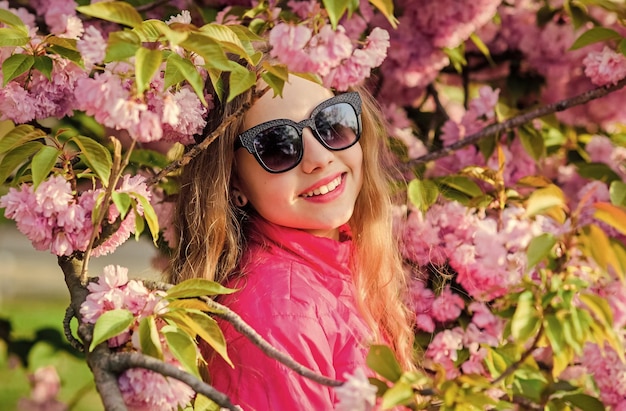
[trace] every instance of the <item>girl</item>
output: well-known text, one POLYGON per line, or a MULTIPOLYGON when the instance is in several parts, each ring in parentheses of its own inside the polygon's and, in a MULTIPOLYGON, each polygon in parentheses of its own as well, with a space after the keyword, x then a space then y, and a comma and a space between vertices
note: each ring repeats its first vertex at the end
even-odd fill
MULTIPOLYGON (((292 75, 279 98, 266 93, 206 150, 187 165, 183 173, 177 215, 179 245, 172 269, 171 283, 199 276, 240 290, 219 300, 237 313, 275 347, 291 355, 295 360, 321 374, 339 380, 359 367, 364 367, 368 346, 373 343, 389 343, 405 369, 412 368, 412 329, 407 311, 401 302, 405 286, 403 270, 391 233, 391 216, 387 180, 379 164, 384 132, 372 100, 361 90, 337 95, 318 84, 292 75)), ((234 370, 220 358, 212 358, 209 369, 213 385, 246 410, 332 410, 336 401, 334 391, 302 377, 263 353, 228 324, 222 324, 234 370)), ((214 97, 215 107, 209 113, 209 133, 251 99, 251 92, 223 105, 214 97)))

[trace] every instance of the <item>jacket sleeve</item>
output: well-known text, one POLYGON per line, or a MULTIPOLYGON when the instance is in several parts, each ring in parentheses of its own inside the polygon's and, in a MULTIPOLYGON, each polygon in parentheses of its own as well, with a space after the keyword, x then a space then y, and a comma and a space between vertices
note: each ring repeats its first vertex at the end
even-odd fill
MULTIPOLYGON (((281 363, 265 354, 245 337, 238 334, 230 325, 219 324, 223 327, 228 344, 228 353, 235 367, 234 370, 220 358, 214 360, 210 366, 214 387, 228 395, 234 403, 241 406, 246 411, 281 411, 310 410, 321 411, 334 410, 335 394, 333 389, 303 377, 281 363)), ((282 306, 279 312, 271 312, 260 315, 247 316, 246 321, 273 346, 279 350, 288 354, 299 363, 326 377, 337 379, 333 362, 333 350, 319 319, 304 312, 301 307, 288 307, 298 303, 291 301, 285 301, 286 306, 282 306)))

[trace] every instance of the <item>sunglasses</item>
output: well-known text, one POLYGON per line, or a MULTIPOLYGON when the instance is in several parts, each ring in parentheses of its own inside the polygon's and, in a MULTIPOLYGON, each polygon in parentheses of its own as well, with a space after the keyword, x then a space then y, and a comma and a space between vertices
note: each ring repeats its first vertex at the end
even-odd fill
POLYGON ((333 151, 338 151, 346 149, 352 146, 359 140, 361 133, 361 98, 356 91, 335 96, 323 102, 313 109, 310 118, 297 122, 287 119, 277 119, 262 123, 247 130, 239 135, 235 143, 235 149, 245 147, 256 159, 265 170, 271 173, 281 173, 292 169, 300 163, 303 157, 304 148, 302 135, 305 128, 310 128, 315 138, 326 148, 333 151))

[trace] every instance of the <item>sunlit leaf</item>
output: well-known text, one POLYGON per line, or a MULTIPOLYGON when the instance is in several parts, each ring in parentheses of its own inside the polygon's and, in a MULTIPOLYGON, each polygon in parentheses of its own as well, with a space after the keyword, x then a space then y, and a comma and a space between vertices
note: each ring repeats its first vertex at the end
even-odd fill
POLYGON ((518 134, 520 138, 522 145, 527 153, 536 161, 540 159, 543 155, 545 150, 544 140, 540 132, 533 127, 529 125, 524 125, 518 128, 518 134))
POLYGON ((0 138, 0 154, 7 152, 28 142, 46 137, 46 133, 30 125, 18 125, 12 129, 0 138))
POLYGON ((5 8, 0 8, 0 23, 3 23, 8 26, 20 32, 26 36, 29 34, 29 29, 19 17, 15 14, 5 8))
POLYGON ((366 358, 366 362, 368 367, 391 382, 395 382, 399 380, 402 374, 402 369, 396 359, 395 356, 389 347, 385 345, 371 345, 366 358))
POLYGON ((219 42, 224 49, 247 59, 248 57, 248 51, 236 33, 229 28, 232 26, 223 25, 215 23, 210 23, 201 27, 200 30, 203 34, 219 42))
POLYGON ((412 386, 408 384, 402 382, 398 382, 386 391, 382 397, 382 409, 387 410, 391 409, 395 406, 406 404, 413 400, 415 396, 412 386))
POLYGON ((25 73, 33 67, 35 59, 32 55, 24 54, 13 54, 6 59, 2 64, 3 86, 5 86, 10 81, 25 73))
POLYGON ((141 41, 137 34, 131 31, 121 31, 117 32, 113 32, 109 34, 105 58, 104 62, 123 61, 134 56, 137 51, 141 46, 141 41))
POLYGON ((139 201, 143 208, 143 217, 146 221, 150 230, 153 239, 153 243, 156 245, 158 239, 159 233, 159 225, 158 218, 155 211, 153 207, 147 199, 143 196, 133 192, 132 195, 139 201))
POLYGON ((529 244, 527 251, 527 258, 528 262, 527 269, 529 269, 533 267, 545 258, 549 256, 552 249, 556 243, 556 238, 551 233, 545 233, 533 238, 529 244))
POLYGON ((323 4, 325 9, 327 10, 330 21, 334 30, 336 28, 339 21, 347 10, 351 0, 323 0, 323 4))
POLYGON ((183 80, 186 80, 191 86, 202 103, 206 106, 207 104, 204 94, 204 81, 194 64, 190 61, 179 56, 178 54, 172 53, 167 59, 165 74, 164 89, 167 89, 171 86, 178 83, 183 80))
POLYGON ((600 203, 602 202, 593 204, 596 211, 594 213, 594 217, 608 224, 619 231, 622 234, 626 235, 626 212, 623 208, 613 205, 609 203, 600 203))
POLYGON ((192 278, 179 283, 174 286, 167 291, 167 298, 188 298, 204 296, 209 296, 226 294, 230 294, 236 291, 235 289, 227 288, 216 282, 201 278, 192 278))
POLYGON ((534 296, 531 291, 524 291, 518 298, 516 310, 511 321, 511 334, 517 341, 522 342, 527 340, 533 336, 539 328, 540 324, 539 314, 535 306, 534 296))
POLYGON ((606 409, 603 403, 597 398, 593 396, 581 393, 572 393, 574 394, 565 393, 561 398, 565 401, 576 407, 577 410, 586 411, 602 411, 606 409))
POLYGON ((181 42, 180 46, 199 55, 204 59, 205 65, 208 68, 213 68, 225 71, 229 71, 233 69, 233 62, 229 60, 220 44, 216 41, 207 36, 197 33, 190 33, 188 37, 185 41, 181 42))
POLYGON ((51 79, 51 75, 53 68, 53 61, 51 57, 44 55, 36 56, 33 67, 45 76, 49 80, 51 79))
POLYGON ((257 80, 255 73, 250 71, 246 69, 239 65, 238 68, 232 71, 230 75, 229 82, 229 90, 228 101, 230 102, 237 96, 248 90, 256 84, 257 80))
POLYGON ((611 327, 613 323, 613 315, 609 304, 607 300, 597 295, 586 293, 578 295, 580 300, 595 316, 596 320, 600 321, 602 325, 607 327, 611 327))
POLYGON ((141 352, 154 358, 163 359, 163 352, 159 335, 154 316, 147 316, 140 321, 139 328, 139 340, 141 348, 141 352))
POLYGON ((121 192, 113 191, 111 194, 113 201, 117 208, 120 213, 120 216, 123 220, 128 212, 131 205, 131 198, 129 194, 125 192, 121 192))
POLYGON ((143 22, 143 19, 137 10, 131 5, 125 2, 115 1, 105 2, 94 3, 84 6, 79 6, 75 9, 79 12, 89 16, 104 20, 109 21, 131 27, 135 27, 139 25, 143 22))
POLYGON ((61 152, 61 150, 51 146, 42 146, 40 150, 34 155, 31 164, 31 168, 33 183, 33 188, 36 189, 39 185, 48 175, 56 163, 61 152))
POLYGON ((437 185, 432 180, 425 180, 413 179, 408 185, 407 193, 409 199, 413 205, 423 212, 425 212, 434 204, 438 197, 439 193, 437 185))
POLYGON ((394 5, 392 0, 370 0, 370 3, 376 7, 387 19, 388 21, 395 30, 398 22, 394 15, 394 5))
POLYGON ((618 261, 614 252, 607 234, 595 224, 591 224, 582 229, 579 237, 581 242, 581 248, 585 254, 591 256, 600 268, 608 272, 610 266, 616 271, 621 278, 625 275, 621 272, 622 264, 618 261))
POLYGON ((102 145, 93 139, 88 137, 80 136, 76 136, 71 139, 76 143, 80 149, 82 158, 100 179, 102 184, 106 187, 108 184, 110 173, 111 173, 112 163, 111 153, 102 145))
POLYGON ((610 185, 610 190, 609 188, 611 203, 614 205, 619 206, 626 207, 626 183, 619 181, 613 181, 610 185))
POLYGON ((141 95, 149 86, 152 79, 157 72, 162 62, 162 52, 159 50, 154 50, 141 47, 137 51, 135 55, 136 62, 135 67, 135 73, 137 89, 137 94, 141 95))
POLYGON ((3 184, 16 168, 37 152, 44 146, 41 142, 28 142, 9 151, 0 161, 0 184, 3 184))
POLYGON ((109 311, 105 311, 96 321, 93 332, 93 339, 88 350, 91 351, 99 344, 109 339, 118 335, 127 330, 134 320, 134 316, 129 310, 121 309, 116 309, 109 311))
POLYGON ((0 47, 18 47, 26 45, 30 41, 30 37, 22 31, 17 29, 4 27, 0 29, 0 47))
POLYGON ((165 326, 162 330, 170 351, 180 362, 186 371, 198 377, 199 375, 197 364, 198 353, 197 346, 192 337, 181 331, 181 330, 165 326))
POLYGON ((540 214, 553 207, 557 207, 563 209, 566 207, 565 197, 561 189, 555 185, 551 185, 535 190, 530 196, 527 202, 525 216, 530 217, 540 214))

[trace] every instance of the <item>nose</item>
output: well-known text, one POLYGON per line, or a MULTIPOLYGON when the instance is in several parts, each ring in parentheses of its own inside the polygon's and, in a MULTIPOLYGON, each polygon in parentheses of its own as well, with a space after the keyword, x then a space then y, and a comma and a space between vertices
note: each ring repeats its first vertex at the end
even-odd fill
POLYGON ((304 150, 301 164, 302 170, 306 173, 312 173, 323 168, 334 160, 334 153, 322 145, 314 136, 309 128, 305 128, 303 131, 303 140, 304 150))

